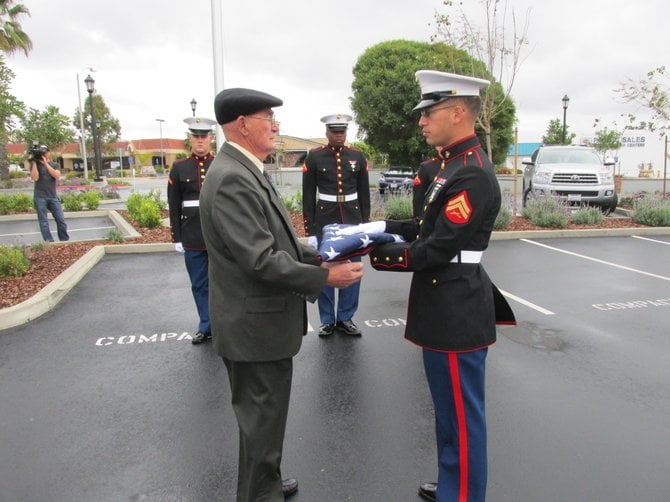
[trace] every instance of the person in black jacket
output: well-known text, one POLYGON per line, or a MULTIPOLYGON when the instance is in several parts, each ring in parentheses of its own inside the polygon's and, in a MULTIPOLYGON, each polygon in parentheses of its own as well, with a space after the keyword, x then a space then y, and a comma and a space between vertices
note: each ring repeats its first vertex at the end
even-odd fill
MULTIPOLYGON (((324 225, 336 223, 345 224, 357 224, 369 221, 370 205, 369 178, 367 160, 361 151, 345 146, 348 123, 353 117, 343 114, 322 116, 321 121, 326 124, 326 134, 329 144, 312 150, 308 153, 303 166, 303 214, 306 235, 314 237, 320 242, 324 225)), ((336 327, 347 335, 360 336, 361 332, 352 319, 358 307, 360 281, 347 288, 340 289, 336 306, 334 288, 328 286, 323 289, 318 299, 318 305, 321 325, 318 336, 327 336, 332 334, 336 327)), ((351 261, 360 261, 361 257, 354 257, 351 261)))
POLYGON ((416 173, 413 183, 413 216, 416 218, 420 218, 423 213, 424 207, 424 200, 427 192, 441 166, 442 160, 439 155, 439 148, 438 150, 438 155, 421 163, 416 173))
POLYGON ((506 302, 492 284, 481 263, 501 204, 501 194, 492 164, 482 149, 474 130, 481 103, 479 93, 489 82, 481 79, 434 71, 421 70, 416 73, 422 92, 422 99, 415 109, 421 112, 419 123, 427 143, 439 148, 440 166, 425 198, 421 216, 417 219, 367 223, 376 226, 375 230, 402 234, 408 242, 381 245, 371 252, 371 263, 376 270, 414 271, 410 289, 405 337, 423 349, 424 368, 434 404, 438 461, 438 482, 420 485, 419 495, 428 500, 481 502, 485 500, 487 476, 487 448, 484 392, 485 384, 485 364, 488 348, 496 339, 496 308, 501 301, 507 308, 508 318, 500 320, 513 324, 513 315, 506 302))
POLYGON ((172 240, 175 245, 175 250, 184 254, 185 263, 191 285, 191 289, 198 313, 199 319, 198 329, 192 340, 192 344, 200 344, 211 337, 209 310, 208 255, 201 229, 199 210, 199 197, 205 175, 213 159, 210 149, 212 138, 212 127, 217 123, 212 119, 191 117, 183 121, 188 124, 189 130, 188 136, 191 144, 191 155, 187 158, 175 162, 169 174, 167 193, 172 240))

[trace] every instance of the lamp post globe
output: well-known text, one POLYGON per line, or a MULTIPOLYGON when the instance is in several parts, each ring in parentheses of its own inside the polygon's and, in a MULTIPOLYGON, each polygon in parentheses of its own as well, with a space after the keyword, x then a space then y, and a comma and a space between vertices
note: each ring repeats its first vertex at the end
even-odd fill
POLYGON ((197 102, 194 97, 190 102, 191 110, 192 108, 193 117, 195 117, 195 113, 197 105, 197 102))

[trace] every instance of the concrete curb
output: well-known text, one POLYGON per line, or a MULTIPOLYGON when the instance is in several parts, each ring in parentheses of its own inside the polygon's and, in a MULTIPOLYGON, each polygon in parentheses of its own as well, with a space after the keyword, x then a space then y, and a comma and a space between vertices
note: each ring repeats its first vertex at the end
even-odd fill
MULTIPOLYGON (((103 245, 94 247, 30 299, 11 307, 0 309, 0 331, 23 324, 35 319, 54 308, 59 302, 107 253, 112 254, 174 252, 174 243, 152 243, 148 244, 103 245)), ((509 232, 505 231, 493 232, 491 240, 496 240, 580 237, 625 236, 636 235, 670 235, 670 227, 637 227, 633 228, 566 230, 548 230, 509 232)))

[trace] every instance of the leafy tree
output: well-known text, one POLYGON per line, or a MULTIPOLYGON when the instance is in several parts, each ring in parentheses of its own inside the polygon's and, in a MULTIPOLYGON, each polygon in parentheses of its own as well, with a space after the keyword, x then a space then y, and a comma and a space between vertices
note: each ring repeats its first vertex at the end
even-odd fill
POLYGON ((20 101, 10 94, 10 84, 14 77, 14 73, 5 64, 4 57, 0 54, 0 179, 9 179, 9 162, 7 156, 6 146, 9 141, 11 132, 14 128, 15 120, 23 115, 24 104, 20 101))
POLYGON ((569 132, 569 127, 566 123, 565 134, 565 143, 563 140, 563 126, 561 121, 558 117, 549 121, 546 134, 542 138, 542 142, 546 145, 552 145, 571 144, 576 135, 576 133, 569 132))
MULTIPOLYGON (((100 142, 101 149, 103 154, 111 155, 115 153, 112 144, 120 139, 121 131, 121 127, 118 119, 112 116, 110 111, 101 95, 94 94, 93 99, 94 113, 97 126, 97 132, 100 142)), ((84 136, 86 139, 86 146, 87 152, 94 152, 93 141, 91 133, 91 126, 90 99, 86 98, 83 112, 84 120, 84 136)), ((72 123, 80 134, 79 109, 77 106, 72 119, 72 123)))
POLYGON ((22 4, 15 4, 14 0, 0 0, 0 50, 7 54, 11 54, 21 49, 27 56, 32 47, 32 42, 29 36, 23 30, 19 22, 19 18, 23 15, 30 16, 30 11, 22 4))
POLYGON ((370 145, 364 142, 353 142, 349 145, 352 147, 362 151, 364 155, 368 162, 377 165, 383 163, 383 157, 377 149, 370 145))
MULTIPOLYGON (((434 148, 426 144, 420 133, 417 113, 412 111, 419 99, 420 90, 415 78, 415 71, 422 69, 433 69, 490 78, 481 62, 472 59, 465 51, 439 43, 432 44, 414 41, 397 40, 380 43, 367 49, 359 58, 354 68, 352 107, 355 113, 361 139, 384 154, 388 154, 391 164, 401 164, 416 166, 425 158, 434 156, 434 148)), ((513 134, 512 128, 515 110, 512 101, 508 98, 504 113, 500 113, 494 120, 491 136, 494 163, 504 162, 508 146, 511 142, 513 134)), ((502 98, 502 89, 494 83, 497 99, 502 98)), ((484 136, 482 143, 487 144, 484 136)))
POLYGON ((22 126, 17 132, 17 137, 20 141, 30 145, 34 143, 45 144, 54 150, 67 144, 72 143, 75 139, 75 134, 68 117, 60 113, 59 108, 53 105, 45 106, 44 112, 33 108, 30 108, 22 119, 22 126))
POLYGON ((485 143, 489 157, 493 158, 496 147, 493 143, 494 120, 499 115, 509 115, 509 102, 516 75, 523 61, 522 50, 528 43, 526 35, 528 30, 529 8, 523 24, 518 24, 514 9, 508 10, 507 1, 495 0, 480 0, 486 22, 485 28, 479 27, 468 18, 463 9, 463 2, 455 2, 451 0, 443 0, 443 4, 447 9, 446 13, 435 12, 436 33, 430 40, 442 40, 447 44, 466 51, 474 60, 483 62, 488 75, 493 76, 494 83, 482 92, 482 111, 479 118, 479 124, 485 135, 485 143))
MULTIPOLYGON (((653 132, 657 130, 664 132, 670 125, 670 96, 669 77, 665 66, 660 66, 648 72, 645 78, 638 81, 628 78, 615 92, 619 94, 624 102, 634 102, 643 106, 652 112, 652 119, 648 122, 643 122, 638 125, 630 128, 643 128, 648 129, 653 132)), ((632 123, 636 120, 634 116, 630 114, 629 118, 632 123)))
MULTIPOLYGON (((590 145, 605 157, 615 151, 622 147, 622 143, 621 139, 622 135, 621 131, 614 129, 609 129, 606 125, 603 128, 596 131, 595 136, 590 145)), ((595 122, 594 127, 600 125, 600 119, 596 119, 595 122)))

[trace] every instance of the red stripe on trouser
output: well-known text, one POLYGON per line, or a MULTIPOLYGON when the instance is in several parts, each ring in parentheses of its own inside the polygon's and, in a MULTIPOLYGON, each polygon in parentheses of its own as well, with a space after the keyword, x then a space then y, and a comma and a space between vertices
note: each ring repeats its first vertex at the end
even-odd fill
POLYGON ((463 397, 461 389, 460 375, 458 363, 458 354, 449 352, 448 356, 454 402, 456 412, 458 427, 459 460, 460 472, 459 502, 467 502, 468 494, 468 443, 467 424, 465 416, 465 410, 463 402, 463 397))

